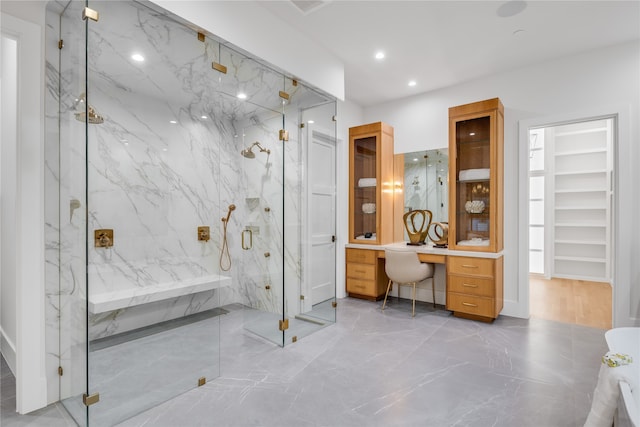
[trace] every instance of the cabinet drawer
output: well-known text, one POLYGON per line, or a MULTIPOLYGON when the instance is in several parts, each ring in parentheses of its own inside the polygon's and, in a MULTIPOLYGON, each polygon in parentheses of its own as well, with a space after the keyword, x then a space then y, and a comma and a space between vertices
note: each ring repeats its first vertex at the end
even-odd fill
POLYGON ((469 276, 448 275, 447 285, 448 291, 459 293, 493 298, 495 295, 495 282, 493 278, 485 278, 469 276))
POLYGON ((490 258, 462 257, 454 256, 450 256, 448 260, 448 272, 454 274, 465 274, 477 276, 494 277, 494 272, 495 260, 490 258))
POLYGON ((351 263, 347 263, 346 268, 346 273, 347 277, 365 280, 370 280, 374 281, 376 277, 375 265, 363 264, 351 263))
POLYGON ((375 264, 377 256, 376 250, 351 249, 346 249, 346 259, 347 263, 354 263, 375 264))
POLYGON ((378 296, 376 290, 376 284, 375 280, 365 280, 350 278, 346 278, 346 287, 347 293, 352 293, 369 296, 376 297, 378 296))
POLYGON ((494 318, 496 317, 495 311, 495 300, 491 298, 458 294, 449 292, 447 295, 447 309, 455 312, 459 312, 494 318))

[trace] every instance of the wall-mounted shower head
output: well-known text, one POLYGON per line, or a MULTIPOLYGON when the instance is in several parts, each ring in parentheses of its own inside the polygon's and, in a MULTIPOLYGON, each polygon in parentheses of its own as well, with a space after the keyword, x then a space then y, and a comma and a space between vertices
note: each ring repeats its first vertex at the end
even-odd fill
POLYGON ((255 158, 255 153, 251 149, 255 146, 259 148, 260 152, 264 152, 268 155, 270 154, 270 150, 263 147, 261 145, 258 141, 256 141, 248 147, 242 150, 241 153, 245 158, 249 158, 250 159, 255 158))

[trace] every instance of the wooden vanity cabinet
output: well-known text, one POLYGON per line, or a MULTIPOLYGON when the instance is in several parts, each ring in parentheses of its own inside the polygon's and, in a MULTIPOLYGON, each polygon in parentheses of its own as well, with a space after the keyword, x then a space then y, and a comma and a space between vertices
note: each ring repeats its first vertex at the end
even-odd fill
POLYGON ((454 312, 454 316, 486 321, 493 321, 499 314, 503 307, 503 257, 495 258, 486 258, 455 256, 449 256, 447 263, 447 309, 454 312))
POLYGON ((384 268, 384 261, 377 260, 377 250, 346 248, 346 292, 352 297, 374 300, 382 299, 386 291, 387 278, 384 268))

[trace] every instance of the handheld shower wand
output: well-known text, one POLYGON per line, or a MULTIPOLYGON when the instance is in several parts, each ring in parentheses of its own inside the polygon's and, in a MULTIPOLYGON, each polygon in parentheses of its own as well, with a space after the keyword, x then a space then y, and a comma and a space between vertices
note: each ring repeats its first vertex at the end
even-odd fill
POLYGON ((236 208, 235 204, 230 204, 228 208, 228 212, 226 218, 225 217, 221 218, 222 221, 226 223, 229 221, 231 214, 231 212, 235 210, 236 208))
POLYGON ((226 217, 222 217, 221 220, 223 223, 223 239, 222 246, 219 263, 221 270, 226 271, 230 270, 231 266, 231 259, 228 246, 227 235, 227 227, 231 214, 236 208, 235 204, 230 204, 228 208, 228 212, 226 217))

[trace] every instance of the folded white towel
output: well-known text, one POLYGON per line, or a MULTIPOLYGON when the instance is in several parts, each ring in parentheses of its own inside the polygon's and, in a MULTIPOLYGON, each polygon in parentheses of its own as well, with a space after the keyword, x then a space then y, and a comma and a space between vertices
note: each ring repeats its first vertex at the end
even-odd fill
POLYGON ((620 391, 619 386, 619 382, 630 382, 635 368, 632 364, 622 365, 615 363, 608 363, 613 359, 620 360, 619 355, 609 351, 603 358, 603 362, 600 368, 597 385, 594 392, 591 408, 584 426, 587 427, 611 427, 614 417, 620 391))
POLYGON ((359 178, 358 185, 360 187, 375 187, 376 185, 376 178, 361 178, 360 180, 359 178))
POLYGON ((473 169, 461 170, 459 173, 459 181, 486 180, 490 179, 490 169, 473 169))

